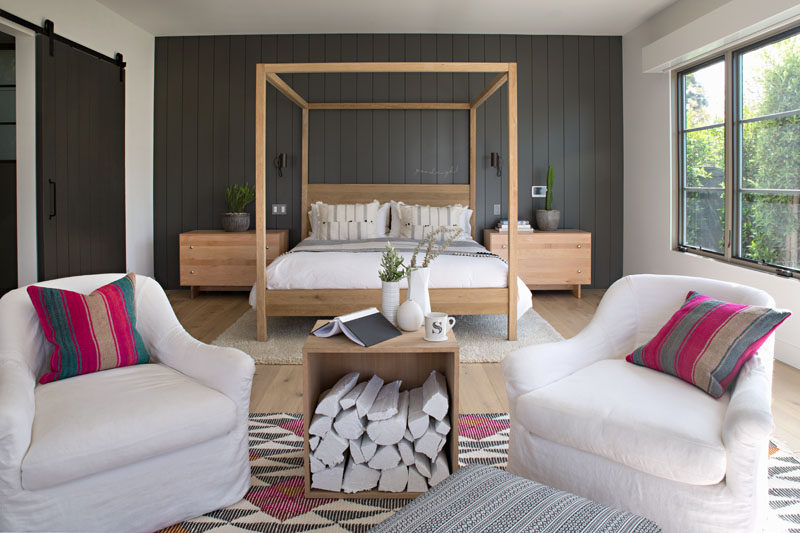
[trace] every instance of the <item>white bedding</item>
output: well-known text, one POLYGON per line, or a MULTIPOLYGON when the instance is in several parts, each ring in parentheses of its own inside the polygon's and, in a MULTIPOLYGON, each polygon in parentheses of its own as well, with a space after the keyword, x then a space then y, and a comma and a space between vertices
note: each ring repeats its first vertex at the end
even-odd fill
MULTIPOLYGON (((299 252, 284 254, 275 259, 267 268, 267 289, 381 289, 381 283, 377 275, 380 265, 381 253, 371 253, 327 252, 299 252)), ((441 255, 431 263, 430 288, 501 288, 507 286, 507 264, 498 258, 441 255)), ((521 280, 517 279, 518 291, 518 317, 533 306, 531 292, 521 280)), ((256 307, 256 294, 254 285, 250 295, 250 305, 256 307)), ((410 261, 410 253, 401 252, 407 265, 410 261)), ((402 280, 401 287, 407 288, 407 280, 402 280)))

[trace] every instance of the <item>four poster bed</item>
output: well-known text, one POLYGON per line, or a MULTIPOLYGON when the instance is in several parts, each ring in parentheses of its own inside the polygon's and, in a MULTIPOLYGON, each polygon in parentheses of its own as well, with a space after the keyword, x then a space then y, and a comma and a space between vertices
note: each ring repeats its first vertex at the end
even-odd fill
MULTIPOLYGON (((301 233, 304 239, 310 234, 308 211, 314 203, 320 201, 330 204, 347 204, 391 201, 440 207, 456 204, 467 206, 473 211, 471 219, 471 238, 475 237, 474 211, 476 206, 476 109, 504 84, 508 84, 508 218, 509 222, 507 270, 503 270, 502 286, 497 286, 497 271, 486 287, 430 288, 431 306, 436 310, 458 315, 506 314, 508 318, 508 340, 516 340, 519 292, 519 282, 517 278, 517 88, 516 63, 372 63, 290 63, 257 65, 256 116, 256 207, 257 273, 254 291, 257 314, 257 338, 261 341, 267 340, 267 316, 333 316, 380 304, 380 288, 269 288, 268 281, 266 235, 266 88, 267 82, 302 109, 301 203, 302 223, 301 233), (312 184, 308 182, 309 168, 309 112, 321 109, 441 109, 469 111, 469 184, 312 184), (358 73, 388 72, 451 73, 498 73, 472 102, 309 103, 293 90, 279 75, 293 73, 358 73)), ((284 254, 269 267, 274 274, 281 259, 294 254, 284 254)), ((313 258, 323 270, 330 267, 317 256, 313 258)), ((401 302, 406 298, 404 289, 401 293, 401 302)), ((441 256, 437 261, 454 258, 441 256)), ((372 275, 377 279, 377 268, 372 275)))

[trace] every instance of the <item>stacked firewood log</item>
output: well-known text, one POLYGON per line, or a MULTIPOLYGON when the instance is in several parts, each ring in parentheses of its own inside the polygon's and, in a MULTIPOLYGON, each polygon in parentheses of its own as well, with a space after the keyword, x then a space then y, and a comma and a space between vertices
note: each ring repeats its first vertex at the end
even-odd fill
POLYGON ((424 492, 450 475, 447 458, 444 450, 451 428, 449 420, 449 401, 445 376, 433 370, 421 387, 401 391, 402 384, 400 380, 387 383, 375 374, 367 381, 358 382, 360 376, 357 371, 345 375, 330 389, 321 394, 309 427, 310 465, 312 476, 312 488, 350 493, 375 489, 390 492, 424 492))

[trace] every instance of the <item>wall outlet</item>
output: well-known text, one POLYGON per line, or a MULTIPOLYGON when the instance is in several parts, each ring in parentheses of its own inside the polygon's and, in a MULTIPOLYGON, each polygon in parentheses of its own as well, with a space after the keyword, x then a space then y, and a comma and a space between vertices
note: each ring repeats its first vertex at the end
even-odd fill
POLYGON ((272 204, 272 214, 275 215, 286 215, 287 211, 287 209, 286 204, 272 204))
POLYGON ((494 204, 493 207, 493 214, 498 216, 501 215, 501 204, 494 204))
POLYGON ((531 192, 531 196, 534 198, 542 198, 546 197, 547 187, 545 186, 532 186, 531 192))

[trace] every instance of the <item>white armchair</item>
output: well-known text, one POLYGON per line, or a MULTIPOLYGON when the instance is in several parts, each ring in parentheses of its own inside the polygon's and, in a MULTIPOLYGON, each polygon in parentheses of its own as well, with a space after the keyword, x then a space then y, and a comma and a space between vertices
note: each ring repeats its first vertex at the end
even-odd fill
MULTIPOLYGON (((250 485, 248 442, 248 411, 254 364, 251 358, 239 350, 209 346, 195 340, 181 327, 161 287, 151 278, 136 276, 137 328, 156 364, 127 366, 40 385, 37 380, 48 368, 52 347, 45 339, 25 287, 10 292, 0 299, 0 531, 151 531, 231 504, 241 499, 250 485)), ((39 285, 87 293, 124 275, 109 274, 57 279, 39 285)))
POLYGON ((642 515, 658 523, 667 532, 750 532, 758 530, 766 511, 768 438, 773 426, 770 408, 774 339, 771 335, 751 361, 744 366, 734 387, 718 400, 678 378, 625 362, 624 357, 637 347, 649 341, 682 304, 688 291, 694 290, 715 298, 742 304, 774 306, 774 300, 765 292, 749 287, 707 279, 676 276, 639 275, 622 278, 607 290, 590 324, 574 338, 561 342, 528 347, 509 354, 504 363, 511 418, 509 470, 525 477, 642 515))

